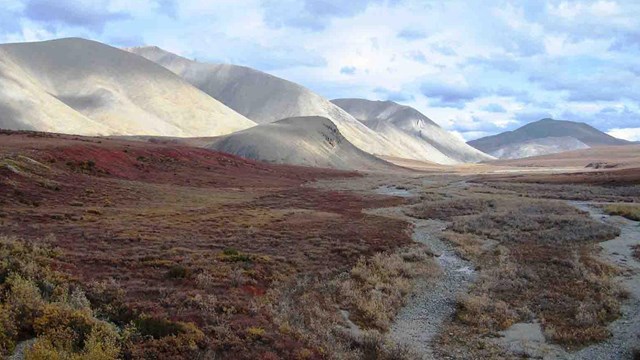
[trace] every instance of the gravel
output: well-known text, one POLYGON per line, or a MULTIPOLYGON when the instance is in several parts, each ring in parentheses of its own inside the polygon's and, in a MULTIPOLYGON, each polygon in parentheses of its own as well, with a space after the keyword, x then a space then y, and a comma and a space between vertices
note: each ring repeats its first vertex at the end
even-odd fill
POLYGON ((414 229, 413 239, 428 246, 434 253, 439 255, 437 259, 444 274, 434 282, 424 282, 419 285, 407 304, 398 314, 389 332, 389 337, 398 343, 407 346, 425 359, 435 359, 432 349, 432 341, 439 332, 443 323, 455 313, 457 296, 462 293, 466 293, 475 276, 473 265, 457 256, 449 245, 440 240, 440 234, 445 227, 445 222, 434 220, 419 220, 413 219, 414 229))
POLYGON ((451 247, 440 239, 440 235, 446 227, 446 222, 430 219, 426 220, 413 218, 404 214, 405 207, 386 208, 367 211, 379 215, 404 219, 414 225, 413 237, 414 241, 427 245, 431 252, 435 254, 443 274, 435 280, 429 280, 419 281, 406 304, 397 315, 387 336, 396 343, 406 346, 424 359, 435 359, 432 347, 432 341, 439 332, 444 322, 455 314, 457 298, 461 293, 466 293, 475 277, 475 273, 473 265, 457 256, 451 247))

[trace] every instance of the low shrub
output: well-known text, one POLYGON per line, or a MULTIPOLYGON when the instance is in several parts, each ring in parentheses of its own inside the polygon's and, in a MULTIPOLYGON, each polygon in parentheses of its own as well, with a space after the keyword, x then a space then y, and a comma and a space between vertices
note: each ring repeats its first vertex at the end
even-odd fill
POLYGON ((388 254, 380 253, 370 258, 361 258, 352 269, 348 278, 339 284, 340 297, 347 308, 351 309, 354 320, 362 327, 366 329, 375 329, 386 331, 396 313, 404 303, 404 298, 410 291, 412 287, 412 280, 418 276, 435 276, 440 271, 432 259, 426 256, 424 248, 413 247, 401 252, 388 254))
POLYGON ((3 275, 0 279, 0 355, 7 355, 12 352, 18 340, 35 338, 35 342, 25 351, 25 358, 31 359, 117 359, 120 353, 120 336, 116 327, 96 318, 84 293, 77 285, 71 284, 67 278, 48 266, 57 252, 46 246, 0 237, 0 271, 3 275))
POLYGON ((182 279, 187 278, 190 274, 190 270, 184 266, 180 265, 172 265, 167 272, 167 276, 168 278, 177 279, 182 279))
POLYGON ((611 204, 613 205, 608 205, 603 208, 605 212, 611 215, 615 215, 622 216, 631 220, 640 221, 640 205, 615 204, 611 204))
POLYGON ((134 321, 135 329, 143 336, 150 336, 155 339, 159 339, 168 336, 175 336, 185 332, 185 328, 183 324, 165 319, 153 317, 148 317, 144 316, 134 321))

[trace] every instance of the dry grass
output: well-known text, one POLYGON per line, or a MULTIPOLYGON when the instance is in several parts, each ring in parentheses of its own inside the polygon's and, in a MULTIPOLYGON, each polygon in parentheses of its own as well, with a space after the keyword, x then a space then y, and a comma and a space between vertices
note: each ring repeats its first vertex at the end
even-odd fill
POLYGON ((309 278, 284 284, 268 293, 272 298, 270 310, 283 332, 295 334, 298 338, 320 350, 321 356, 333 359, 413 359, 418 357, 407 349, 385 340, 383 335, 396 313, 400 309, 418 277, 422 279, 436 277, 439 273, 439 268, 421 246, 413 246, 390 253, 381 253, 369 258, 363 258, 348 272, 344 272, 333 279, 309 278), (348 320, 337 309, 341 309, 351 315, 348 320))
POLYGON ((622 216, 631 220, 640 221, 640 205, 616 204, 611 204, 613 205, 608 205, 603 208, 605 212, 611 215, 615 215, 622 216))
POLYGON ((404 303, 405 298, 410 292, 413 286, 413 280, 418 277, 427 278, 436 276, 440 270, 438 266, 425 252, 424 248, 415 246, 399 252, 388 254, 377 254, 370 258, 361 258, 346 278, 340 281, 339 288, 339 296, 344 307, 350 310, 352 320, 364 329, 375 329, 383 332, 387 331, 396 313, 404 303))

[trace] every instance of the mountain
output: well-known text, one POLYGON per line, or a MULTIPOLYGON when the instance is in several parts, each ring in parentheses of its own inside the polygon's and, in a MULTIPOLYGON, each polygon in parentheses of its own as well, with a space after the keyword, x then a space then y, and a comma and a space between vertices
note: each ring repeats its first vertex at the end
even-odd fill
POLYGON ((362 99, 336 99, 331 101, 371 129, 404 148, 403 152, 413 154, 412 158, 417 160, 430 161, 441 164, 452 164, 470 162, 477 162, 493 158, 466 144, 415 109, 408 106, 404 106, 391 101, 373 101, 362 99))
POLYGON ((513 131, 509 131, 499 134, 482 138, 468 142, 468 144, 486 153, 502 158, 510 158, 534 156, 557 153, 557 152, 581 149, 585 147, 592 147, 629 144, 628 141, 613 137, 591 126, 584 123, 561 120, 543 119, 523 126, 513 131), (531 146, 534 142, 541 146, 531 146))
POLYGON ((0 128, 19 130, 32 130, 89 135, 120 135, 217 136, 254 126, 255 123, 225 106, 166 69, 139 56, 97 42, 76 38, 40 42, 8 44, 0 45, 0 128))
POLYGON ((421 158, 416 152, 371 130, 342 109, 310 90, 292 82, 247 67, 225 64, 207 64, 189 60, 156 47, 140 47, 127 50, 142 56, 163 66, 177 74, 195 86, 241 114, 260 124, 267 124, 284 118, 295 117, 312 116, 328 118, 335 124, 346 139, 359 148, 372 154, 408 158, 421 158))
POLYGON ((497 150, 493 154, 494 156, 501 159, 517 159, 529 157, 563 152, 591 148, 587 145, 574 137, 566 136, 564 137, 547 137, 525 141, 517 143, 506 145, 497 150))
POLYGON ((246 158, 269 162, 327 168, 369 170, 378 170, 399 169, 393 165, 359 149, 349 142, 341 133, 337 127, 331 120, 321 117, 295 117, 284 119, 271 123, 264 124, 231 134, 215 138, 208 148, 232 154, 246 158))

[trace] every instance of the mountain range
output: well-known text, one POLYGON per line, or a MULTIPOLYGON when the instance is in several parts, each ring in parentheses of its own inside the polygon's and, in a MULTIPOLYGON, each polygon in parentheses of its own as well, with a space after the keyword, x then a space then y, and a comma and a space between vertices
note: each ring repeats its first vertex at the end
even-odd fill
MULTIPOLYGON (((209 64, 196 62, 163 50, 157 47, 137 47, 128 50, 163 66, 180 76, 201 90, 243 115, 260 124, 270 123, 287 117, 307 117, 320 116, 331 120, 346 139, 359 148, 372 154, 427 161, 445 164, 452 164, 490 159, 491 158, 470 147, 441 128, 416 110, 393 103, 387 102, 385 106, 396 109, 396 118, 378 119, 389 124, 389 128, 372 127, 349 111, 354 108, 343 102, 333 103, 302 86, 257 70, 241 66, 225 64, 209 64)), ((361 101, 360 108, 370 107, 369 113, 376 112, 377 102, 361 101)))
POLYGON ((226 64, 212 64, 193 61, 153 46, 119 49, 98 42, 76 38, 49 41, 0 45, 0 128, 15 130, 32 130, 83 135, 156 136, 179 138, 200 138, 195 143, 201 146, 257 160, 308 166, 366 170, 383 170, 395 167, 384 159, 402 159, 448 165, 525 157, 606 145, 627 144, 585 124, 546 119, 526 125, 519 129, 465 143, 414 108, 389 101, 374 101, 354 98, 329 100, 300 85, 248 67, 226 64))

